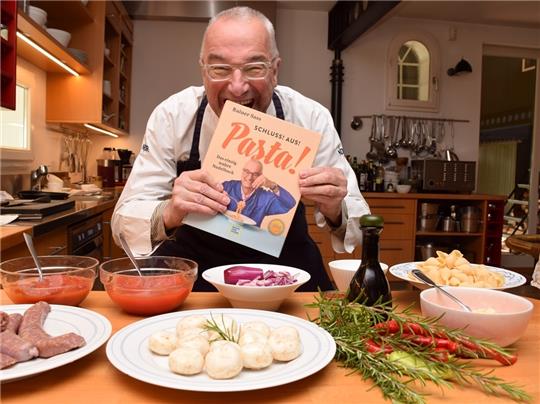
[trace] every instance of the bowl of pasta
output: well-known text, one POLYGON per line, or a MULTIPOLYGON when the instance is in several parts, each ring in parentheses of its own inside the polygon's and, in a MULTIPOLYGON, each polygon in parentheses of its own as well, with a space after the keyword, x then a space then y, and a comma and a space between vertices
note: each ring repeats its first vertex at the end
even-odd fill
POLYGON ((392 266, 389 271, 393 276, 407 281, 419 289, 427 289, 429 286, 418 280, 410 273, 414 269, 419 269, 432 279, 438 286, 466 287, 492 289, 508 289, 520 286, 526 282, 526 278, 521 274, 502 268, 485 265, 471 263, 465 258, 461 252, 457 250, 453 250, 450 254, 440 251, 436 251, 437 257, 430 257, 425 261, 403 263, 392 266))
POLYGON ((469 287, 444 287, 450 292, 471 308, 472 312, 465 311, 452 300, 435 288, 423 290, 420 294, 421 310, 424 317, 437 318, 438 323, 452 329, 463 329, 464 333, 473 337, 487 339, 503 347, 515 343, 525 332, 533 312, 533 303, 527 299, 504 291, 469 287))

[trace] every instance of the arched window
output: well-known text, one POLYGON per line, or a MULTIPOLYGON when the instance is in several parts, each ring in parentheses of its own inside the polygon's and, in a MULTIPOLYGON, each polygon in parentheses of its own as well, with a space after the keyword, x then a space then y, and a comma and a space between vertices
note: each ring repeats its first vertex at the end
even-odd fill
POLYGON ((389 48, 388 57, 387 92, 387 108, 405 110, 438 110, 438 87, 439 61, 438 48, 434 39, 424 34, 401 34, 393 40, 389 48))

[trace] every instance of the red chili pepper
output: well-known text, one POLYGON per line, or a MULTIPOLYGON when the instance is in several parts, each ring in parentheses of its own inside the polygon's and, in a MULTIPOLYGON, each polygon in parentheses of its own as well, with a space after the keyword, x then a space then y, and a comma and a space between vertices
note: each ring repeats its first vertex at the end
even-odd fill
POLYGON ((434 349, 434 353, 431 355, 432 359, 441 362, 448 362, 449 358, 449 353, 446 349, 438 347, 434 349))
POLYGON ((393 350, 391 346, 387 345, 382 346, 376 342, 371 339, 367 339, 365 343, 368 352, 373 353, 378 353, 383 352, 386 354, 390 354, 393 350))
POLYGON ((453 354, 459 348, 457 343, 446 338, 441 338, 428 336, 416 335, 411 335, 408 339, 416 344, 423 346, 431 346, 437 348, 441 348, 453 354))
POLYGON ((375 324, 374 328, 377 329, 379 334, 394 334, 400 331, 400 327, 397 321, 392 319, 393 320, 388 320, 388 321, 375 324))
POLYGON ((444 349, 451 353, 455 353, 456 352, 458 348, 458 344, 455 342, 445 338, 435 338, 436 349, 440 349, 438 348, 444 349))
POLYGON ((419 324, 410 322, 403 323, 403 327, 404 333, 408 333, 416 335, 426 336, 429 335, 429 332, 421 326, 419 324))
POLYGON ((420 335, 413 335, 408 337, 409 340, 418 345, 425 346, 433 346, 435 345, 435 341, 433 337, 424 336, 420 335))
POLYGON ((490 348, 480 346, 473 342, 469 340, 464 338, 460 338, 458 344, 457 353, 460 357, 471 358, 475 358, 474 353, 477 357, 487 359, 493 359, 506 366, 516 363, 517 359, 517 355, 513 354, 502 354, 490 348), (466 352, 471 350, 473 354, 466 352), (463 346, 467 349, 462 349, 463 346))

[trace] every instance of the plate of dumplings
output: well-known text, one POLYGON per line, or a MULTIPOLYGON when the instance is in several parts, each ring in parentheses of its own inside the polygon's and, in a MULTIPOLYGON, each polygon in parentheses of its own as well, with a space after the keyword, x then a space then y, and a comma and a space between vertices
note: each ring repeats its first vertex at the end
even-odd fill
POLYGON ((141 381, 171 389, 206 392, 230 392, 254 390, 278 386, 299 380, 318 372, 331 362, 336 352, 336 345, 330 334, 315 324, 300 318, 280 313, 260 310, 216 308, 169 313, 140 320, 125 327, 114 334, 107 344, 106 354, 112 365, 125 374, 141 381))

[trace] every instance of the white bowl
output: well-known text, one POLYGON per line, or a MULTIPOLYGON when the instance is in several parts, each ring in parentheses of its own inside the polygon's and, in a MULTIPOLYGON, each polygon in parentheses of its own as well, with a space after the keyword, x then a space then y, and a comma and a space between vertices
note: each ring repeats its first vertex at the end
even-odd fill
POLYGON ((29 6, 28 9, 28 14, 31 19, 35 21, 38 25, 43 26, 46 24, 47 20, 47 12, 42 9, 39 8, 34 6, 29 6))
POLYGON ((463 310, 453 301, 435 288, 426 289, 420 293, 421 309, 423 316, 432 318, 442 316, 437 322, 450 328, 464 328, 465 334, 478 338, 487 339, 503 347, 513 344, 524 334, 533 312, 533 304, 527 299, 510 293, 497 290, 476 288, 456 287, 444 287, 471 308, 473 312, 467 312, 463 310), (491 309, 495 311, 493 314, 473 311, 491 309))
POLYGON ((47 28, 47 32, 66 48, 69 43, 71 38, 71 34, 69 32, 53 28, 47 28))
POLYGON ((277 310, 283 301, 291 295, 300 286, 309 281, 311 277, 309 273, 300 269, 292 267, 279 265, 252 263, 254 264, 237 264, 244 266, 248 266, 262 269, 265 272, 269 270, 277 271, 285 271, 292 275, 298 274, 296 278, 297 282, 289 285, 273 286, 238 286, 224 283, 224 271, 227 269, 236 265, 225 265, 208 269, 202 273, 202 277, 216 287, 221 294, 226 298, 234 308, 245 308, 267 310, 273 311, 277 310))
MULTIPOLYGON (((343 259, 329 262, 329 266, 332 276, 337 287, 339 291, 346 291, 355 273, 360 266, 361 260, 357 259, 343 259)), ((380 263, 384 273, 386 274, 388 270, 388 264, 380 263)))
POLYGON ((397 186, 396 184, 396 189, 398 193, 406 193, 410 192, 411 188, 411 185, 402 184, 398 184, 397 186))

